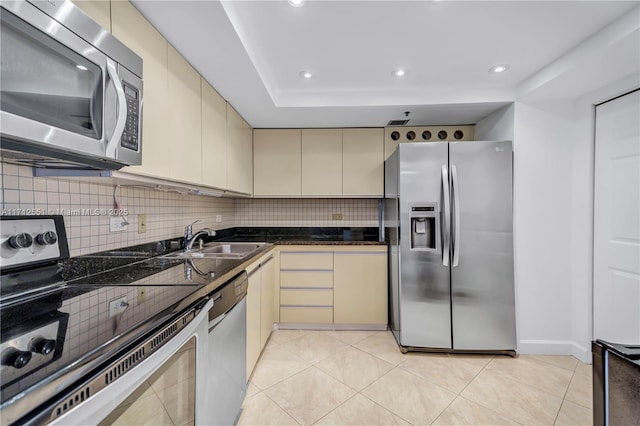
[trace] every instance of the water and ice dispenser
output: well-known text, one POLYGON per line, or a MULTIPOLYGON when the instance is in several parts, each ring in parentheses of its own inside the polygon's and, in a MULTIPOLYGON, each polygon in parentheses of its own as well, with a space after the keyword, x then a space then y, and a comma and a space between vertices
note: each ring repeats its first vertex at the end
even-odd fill
POLYGON ((438 231, 439 226, 438 203, 433 202, 429 203, 413 203, 409 205, 410 212, 411 232, 411 250, 428 251, 438 251, 439 235, 438 231))

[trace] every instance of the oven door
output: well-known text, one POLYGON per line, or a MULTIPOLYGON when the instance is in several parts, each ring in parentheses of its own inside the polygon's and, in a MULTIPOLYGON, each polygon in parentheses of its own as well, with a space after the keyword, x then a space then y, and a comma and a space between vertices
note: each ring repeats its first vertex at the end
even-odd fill
POLYGON ((168 342, 146 359, 124 374, 122 378, 114 381, 62 415, 57 417, 51 424, 55 425, 84 424, 117 425, 170 424, 183 425, 206 424, 206 401, 199 402, 197 397, 206 394, 208 335, 208 313, 213 304, 210 299, 200 310, 196 317, 168 342))
MULTIPOLYGON (((27 1, 7 1, 2 4, 0 35, 2 58, 0 77, 0 90, 3 152, 18 151, 32 163, 47 156, 104 168, 120 168, 116 163, 139 164, 139 111, 141 92, 141 80, 89 43, 27 1), (132 115, 127 123, 128 106, 132 115), (130 125, 133 117, 135 126, 130 125)), ((60 19, 65 19, 61 9, 60 19)))

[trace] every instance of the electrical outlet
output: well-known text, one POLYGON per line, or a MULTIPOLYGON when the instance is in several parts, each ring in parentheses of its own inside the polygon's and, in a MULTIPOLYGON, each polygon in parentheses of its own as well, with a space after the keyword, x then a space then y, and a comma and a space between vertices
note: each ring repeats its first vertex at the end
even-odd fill
POLYGON ((127 302, 127 295, 109 301, 109 318, 119 315, 126 311, 129 306, 127 302))
POLYGON ((146 214, 139 214, 138 217, 138 233, 146 233, 146 214))
POLYGON ((217 214, 215 218, 215 222, 218 223, 222 222, 222 216, 221 214, 217 214))
POLYGON ((332 216, 332 220, 343 220, 343 214, 341 213, 333 213, 332 216))
POLYGON ((128 223, 126 219, 122 216, 110 216, 109 219, 109 231, 112 232, 121 232, 126 230, 128 225, 128 223))
POLYGON ((146 301, 147 292, 146 287, 139 287, 137 288, 138 292, 137 303, 140 304, 146 301))

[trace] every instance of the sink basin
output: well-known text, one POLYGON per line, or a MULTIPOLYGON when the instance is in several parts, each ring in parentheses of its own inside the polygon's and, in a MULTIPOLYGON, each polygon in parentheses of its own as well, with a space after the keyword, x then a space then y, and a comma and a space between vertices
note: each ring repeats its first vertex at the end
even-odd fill
POLYGON ((178 252, 169 254, 163 257, 172 258, 222 258, 241 259, 250 255, 257 251, 267 243, 240 243, 235 242, 231 243, 211 243, 207 244, 201 249, 197 248, 187 252, 178 252))

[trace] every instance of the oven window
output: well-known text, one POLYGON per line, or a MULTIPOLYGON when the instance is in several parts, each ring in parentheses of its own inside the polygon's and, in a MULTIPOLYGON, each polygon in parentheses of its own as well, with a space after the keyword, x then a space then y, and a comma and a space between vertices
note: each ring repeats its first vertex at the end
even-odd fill
POLYGON ((174 425, 178 426, 194 424, 195 412, 195 368, 196 364, 195 351, 196 338, 192 337, 185 345, 168 360, 165 364, 140 386, 104 420, 98 425, 174 425))
POLYGON ((102 136, 102 112, 103 77, 101 68, 67 47, 8 12, 4 11, 1 15, 0 34, 1 63, 0 68, 0 101, 2 110, 17 115, 45 124, 99 140, 102 136))

